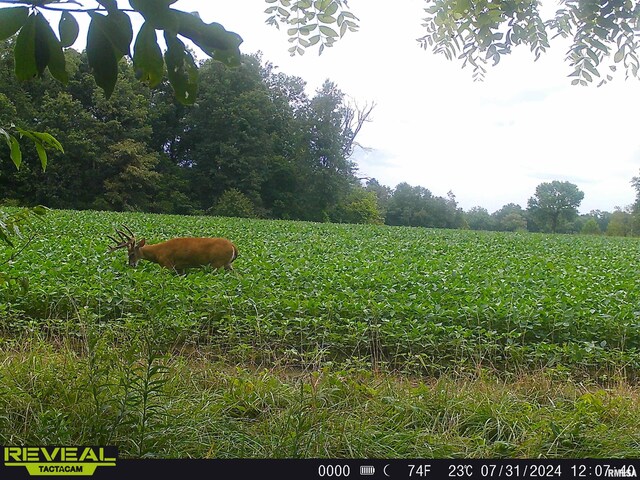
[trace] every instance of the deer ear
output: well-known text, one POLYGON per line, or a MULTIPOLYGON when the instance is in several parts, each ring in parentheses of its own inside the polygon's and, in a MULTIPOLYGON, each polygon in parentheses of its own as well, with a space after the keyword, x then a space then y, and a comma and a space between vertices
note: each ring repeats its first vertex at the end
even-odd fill
POLYGON ((142 247, 146 244, 146 239, 144 238, 142 238, 138 243, 137 247, 139 248, 142 247))

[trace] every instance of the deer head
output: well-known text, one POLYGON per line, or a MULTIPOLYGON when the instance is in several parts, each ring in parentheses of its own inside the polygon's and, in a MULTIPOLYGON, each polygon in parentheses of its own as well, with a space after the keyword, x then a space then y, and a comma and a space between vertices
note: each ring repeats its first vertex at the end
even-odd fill
POLYGON ((139 249, 145 245, 145 240, 144 238, 137 242, 134 233, 126 225, 122 225, 127 232, 126 234, 123 230, 114 229, 120 238, 119 240, 112 236, 106 236, 114 242, 114 244, 108 248, 111 252, 123 248, 127 248, 128 252, 128 262, 131 267, 136 267, 139 261, 142 256, 139 249))

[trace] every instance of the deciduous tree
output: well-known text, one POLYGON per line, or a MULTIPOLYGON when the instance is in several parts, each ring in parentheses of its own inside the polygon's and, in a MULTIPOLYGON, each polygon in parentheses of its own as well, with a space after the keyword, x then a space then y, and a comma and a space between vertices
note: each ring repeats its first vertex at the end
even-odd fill
POLYGON ((535 195, 529 199, 528 204, 529 213, 537 224, 541 229, 555 233, 561 231, 563 226, 577 217, 578 212, 578 208, 584 197, 584 193, 575 185, 567 181, 556 181, 541 183, 536 189, 535 195))

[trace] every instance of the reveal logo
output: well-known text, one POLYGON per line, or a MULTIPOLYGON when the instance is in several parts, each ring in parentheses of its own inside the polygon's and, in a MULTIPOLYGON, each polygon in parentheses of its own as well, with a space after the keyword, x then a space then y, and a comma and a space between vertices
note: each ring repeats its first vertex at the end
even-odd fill
POLYGON ((116 447, 70 447, 58 446, 56 447, 3 447, 3 459, 5 467, 26 467, 31 476, 89 476, 93 475, 97 467, 116 467, 117 451, 116 447))

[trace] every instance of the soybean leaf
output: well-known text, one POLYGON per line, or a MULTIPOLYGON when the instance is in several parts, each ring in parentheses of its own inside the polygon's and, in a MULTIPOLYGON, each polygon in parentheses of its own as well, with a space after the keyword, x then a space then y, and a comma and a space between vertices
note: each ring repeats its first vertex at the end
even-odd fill
MULTIPOLYGON (((5 233, 7 230, 6 231, 0 223, 0 240, 13 249, 14 245, 9 236, 5 233)), ((5 283, 7 283, 6 276, 0 276, 0 284, 5 283)))
POLYGON ((31 208, 31 212, 35 214, 36 215, 41 216, 46 215, 46 214, 49 209, 46 207, 41 205, 37 205, 37 206, 31 208))

